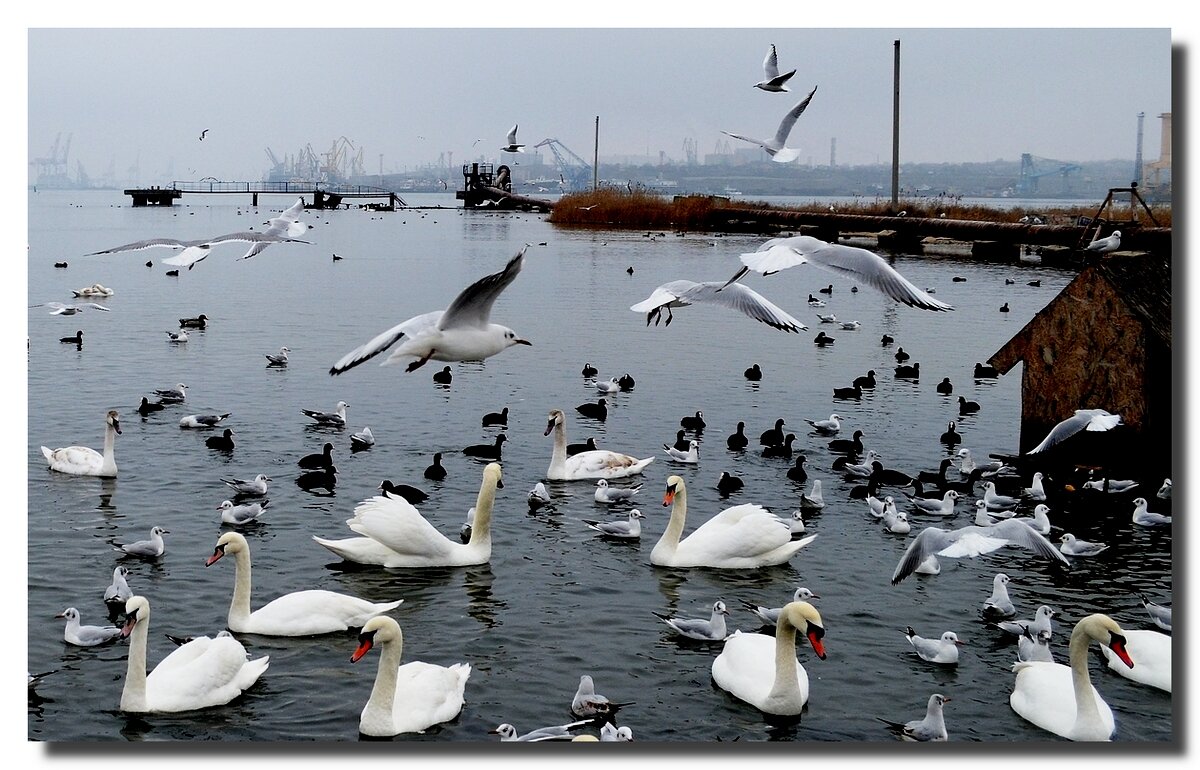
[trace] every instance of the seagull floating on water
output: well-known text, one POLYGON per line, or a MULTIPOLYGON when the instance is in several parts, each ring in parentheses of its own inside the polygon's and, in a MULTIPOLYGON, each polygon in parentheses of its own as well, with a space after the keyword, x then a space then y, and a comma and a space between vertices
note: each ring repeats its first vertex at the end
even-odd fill
POLYGON ((268 366, 275 366, 280 367, 287 366, 289 360, 288 356, 290 349, 285 346, 280 348, 278 354, 264 354, 268 361, 268 366))
POLYGON ((396 364, 406 357, 416 357, 405 369, 410 373, 432 359, 442 361, 468 361, 483 360, 517 344, 532 345, 529 341, 522 339, 510 328, 488 322, 494 301, 521 271, 524 255, 529 244, 525 244, 501 271, 481 278, 460 292, 445 310, 434 311, 413 317, 381 333, 371 340, 342 357, 328 370, 331 375, 340 374, 391 348, 397 342, 404 341, 381 365, 396 364))
POLYGON ((303 414, 315 420, 317 424, 341 427, 344 427, 346 423, 346 409, 350 405, 343 401, 339 401, 336 406, 334 412, 328 413, 305 409, 300 410, 303 414))
POLYGON ((758 139, 725 131, 721 131, 728 136, 760 146, 771 158, 774 162, 783 163, 794 161, 800 157, 800 150, 796 148, 790 148, 785 146, 787 139, 800 115, 805 111, 818 88, 814 87, 807 97, 795 105, 785 114, 774 136, 769 139, 758 139))
POLYGON ((272 480, 269 476, 259 473, 253 479, 245 480, 236 478, 226 479, 219 479, 224 483, 240 495, 262 496, 267 493, 268 486, 267 482, 272 480))
POLYGON ((640 537, 641 529, 640 520, 645 516, 637 509, 631 509, 627 515, 626 519, 602 522, 595 520, 582 520, 587 527, 609 537, 625 539, 634 539, 640 537))
POLYGON ((594 499, 598 502, 609 504, 623 502, 628 502, 642 489, 642 484, 627 488, 623 488, 610 486, 609 482, 602 478, 597 481, 594 499))
POLYGON ((1060 549, 1062 553, 1072 556, 1084 557, 1095 556, 1108 549, 1108 545, 1103 543, 1081 540, 1070 533, 1064 533, 1061 538, 1061 544, 1060 549))
MULTIPOLYGON (((771 608, 760 606, 748 601, 743 600, 742 605, 756 615, 762 621, 764 625, 773 626, 777 624, 782 607, 771 608)), ((795 590, 792 601, 810 601, 821 597, 802 585, 795 590)))
POLYGON ((88 647, 97 646, 121 638, 123 629, 115 626, 106 627, 91 625, 81 625, 79 611, 73 607, 69 607, 54 617, 59 618, 65 618, 67 622, 64 631, 64 641, 75 646, 88 647))
POLYGON ((718 600, 713 604, 711 617, 707 619, 672 617, 656 612, 652 613, 679 634, 688 638, 706 641, 720 641, 726 637, 726 626, 725 617, 729 615, 728 611, 724 602, 718 600))
POLYGON ((165 543, 162 535, 171 533, 162 527, 156 526, 150 530, 150 539, 135 542, 114 547, 116 551, 129 555, 150 558, 159 557, 165 553, 165 543))
POLYGON ((204 428, 213 427, 219 424, 224 419, 229 417, 230 413, 222 414, 198 414, 188 415, 180 419, 179 428, 204 428))
POLYGON ((235 505, 231 500, 226 500, 216 509, 221 511, 221 519, 222 523, 233 525, 243 525, 256 522, 262 515, 270 501, 265 500, 257 502, 235 505))
POLYGON ((956 665, 959 660, 959 647, 964 644, 953 631, 946 631, 937 639, 929 639, 917 635, 913 628, 910 626, 905 629, 904 634, 920 658, 928 662, 946 665, 956 665))

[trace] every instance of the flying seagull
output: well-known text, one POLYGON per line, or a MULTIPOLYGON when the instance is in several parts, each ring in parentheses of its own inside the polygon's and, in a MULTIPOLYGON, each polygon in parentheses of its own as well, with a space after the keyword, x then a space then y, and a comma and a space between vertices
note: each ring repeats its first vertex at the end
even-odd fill
POLYGON ((1060 422, 1054 426, 1043 440, 1026 454, 1032 454, 1041 452, 1065 440, 1083 430, 1092 431, 1106 431, 1122 423, 1119 415, 1109 413, 1102 409, 1081 409, 1075 411, 1075 415, 1060 422))
POLYGON ((805 325, 755 291, 738 283, 731 283, 724 286, 719 281, 698 283, 688 280, 676 280, 658 286, 648 298, 630 307, 633 312, 647 312, 647 326, 652 320, 657 324, 662 318, 662 312, 666 310, 666 326, 673 320, 671 309, 698 303, 713 303, 739 311, 753 319, 789 333, 808 329, 805 325))
POLYGON ((50 315, 72 315, 77 314, 90 307, 99 310, 107 312, 111 312, 110 308, 105 307, 96 303, 81 303, 77 305, 68 305, 58 302, 48 302, 36 304, 29 307, 50 307, 50 315))
POLYGON ((524 255, 530 244, 525 244, 501 271, 481 278, 463 290, 445 310, 434 311, 413 317, 383 332, 338 360, 329 370, 330 375, 340 374, 383 352, 403 339, 402 343, 381 365, 395 364, 405 357, 416 357, 405 369, 410 373, 432 359, 442 361, 471 361, 482 360, 517 344, 532 345, 507 327, 489 322, 490 312, 497 297, 515 278, 521 269, 524 255))
POLYGON ((208 133, 209 129, 204 129, 201 133, 199 137, 200 140, 203 141, 205 137, 206 134, 208 133))
POLYGON ((786 92, 791 90, 784 84, 796 73, 795 69, 782 75, 779 73, 776 47, 772 43, 763 63, 765 79, 755 84, 754 87, 770 92, 786 92))
POLYGON ((514 125, 507 135, 507 142, 506 146, 502 147, 500 151, 510 153, 521 152, 525 152, 524 147, 526 145, 516 143, 516 137, 518 126, 519 125, 515 124, 514 125))
POLYGON ((818 88, 814 87, 813 91, 803 100, 797 104, 784 116, 774 137, 766 140, 752 138, 725 131, 721 132, 731 137, 761 146, 771 157, 774 162, 784 163, 793 161, 800 157, 799 149, 786 147, 785 143, 792 129, 798 118, 804 111, 818 88))
POLYGON ((880 256, 866 249, 845 245, 829 243, 811 236, 802 235, 786 238, 776 238, 766 241, 754 252, 742 254, 740 258, 744 266, 730 279, 722 290, 726 290, 751 270, 767 275, 798 265, 809 263, 834 273, 866 284, 897 301, 910 306, 933 311, 954 310, 952 306, 935 299, 905 278, 880 256))

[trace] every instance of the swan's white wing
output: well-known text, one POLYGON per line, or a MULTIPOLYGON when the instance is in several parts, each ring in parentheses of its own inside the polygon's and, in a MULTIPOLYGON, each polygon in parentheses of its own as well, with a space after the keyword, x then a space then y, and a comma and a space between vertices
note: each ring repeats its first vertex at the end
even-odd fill
POLYGON ((266 667, 267 657, 248 662, 245 648, 231 636, 219 636, 202 645, 198 655, 192 650, 175 662, 164 667, 172 657, 201 641, 196 640, 177 649, 146 677, 146 699, 156 710, 170 711, 187 710, 226 703, 255 681, 266 667))
POLYGON ((791 533, 789 524, 757 504, 745 504, 726 509, 704 523, 680 543, 679 550, 703 549, 709 555, 717 558, 734 557, 752 558, 757 555, 766 553, 791 542, 791 533))
POLYGON ((489 322, 490 312, 497 297, 515 278, 521 269, 524 255, 529 245, 525 244, 501 271, 481 278, 463 290, 448 306, 438 322, 438 328, 444 330, 455 328, 486 328, 489 322))
POLYGON ((154 238, 130 243, 104 250, 90 253, 88 255, 105 254, 140 250, 157 247, 166 247, 178 249, 201 244, 204 241, 186 241, 170 238, 154 238))
POLYGON ((809 328, 755 291, 737 283, 724 286, 719 282, 705 282, 697 284, 679 296, 679 301, 684 303, 711 302, 736 310, 758 321, 787 332, 798 332, 809 328))
POLYGON ((363 345, 346 354, 329 369, 330 375, 337 375, 354 367, 385 351, 404 337, 413 338, 436 328, 444 311, 438 310, 413 317, 381 333, 363 345))
POLYGON ((349 528, 357 533, 371 538, 399 553, 423 556, 440 555, 453 552, 451 546, 458 545, 450 541, 421 516, 417 509, 401 497, 376 496, 360 503, 355 509, 353 517, 347 521, 349 528))
POLYGON ((588 450, 566 458, 566 467, 569 473, 602 474, 613 470, 632 467, 642 461, 635 457, 607 450, 588 450))
POLYGON ((252 628, 275 631, 288 630, 292 636, 323 633, 362 625, 368 618, 401 604, 403 600, 378 604, 356 597, 320 589, 309 589, 282 595, 251 613, 252 628))
POLYGON ((1069 438, 1082 430, 1097 431, 1106 431, 1120 424, 1121 419, 1119 415, 1111 414, 1102 409, 1076 410, 1075 415, 1055 425, 1043 440, 1026 454, 1031 454, 1043 451, 1069 438))
POLYGON ((797 236, 789 238, 768 240, 756 252, 741 254, 741 260, 746 267, 757 272, 768 274, 807 262, 840 275, 858 280, 902 303, 923 309, 939 311, 952 310, 952 306, 935 299, 910 282, 878 255, 865 249, 822 241, 810 236, 797 236))
POLYGON ((767 80, 773 80, 779 76, 776 46, 772 44, 763 62, 763 67, 767 80))
POLYGON ((814 88, 807 97, 795 105, 784 116, 779 126, 774 139, 776 150, 782 150, 791 131, 798 118, 806 109, 815 94, 817 87, 814 88))

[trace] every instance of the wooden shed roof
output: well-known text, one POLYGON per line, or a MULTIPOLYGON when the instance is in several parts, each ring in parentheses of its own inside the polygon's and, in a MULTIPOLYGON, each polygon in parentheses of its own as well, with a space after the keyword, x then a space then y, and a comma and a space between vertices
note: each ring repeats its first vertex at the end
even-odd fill
POLYGON ((1170 261, 1168 257, 1139 254, 1107 257, 1086 268, 1053 300, 1040 311, 988 360, 1002 374, 1009 372, 1017 362, 1024 360, 1033 334, 1043 321, 1060 312, 1067 312, 1071 305, 1063 301, 1072 285, 1079 281, 1102 279, 1109 283, 1131 312, 1138 317, 1150 334, 1157 338, 1169 349, 1172 341, 1172 294, 1170 261))

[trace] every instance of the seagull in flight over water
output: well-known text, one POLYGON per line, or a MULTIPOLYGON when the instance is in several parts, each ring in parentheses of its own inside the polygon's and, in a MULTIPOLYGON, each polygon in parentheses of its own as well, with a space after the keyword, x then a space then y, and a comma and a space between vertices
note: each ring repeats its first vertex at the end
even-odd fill
POLYGON ((90 307, 99 310, 111 313, 111 309, 95 303, 81 303, 77 305, 67 305, 63 303, 54 301, 56 302, 39 303, 29 307, 47 307, 51 308, 50 315, 72 315, 77 314, 90 307))
POLYGON ((791 90, 784 84, 796 73, 795 69, 780 76, 779 72, 776 48, 772 43, 763 63, 765 79, 755 84, 754 87, 770 92, 787 92, 791 90))
POLYGON ((806 108, 818 89, 814 87, 807 97, 792 108, 783 118, 774 137, 764 140, 740 135, 725 131, 721 132, 727 135, 762 147, 771 157, 774 162, 784 163, 796 160, 800 155, 799 149, 786 147, 785 143, 796 121, 806 108))
POLYGON ((205 259, 213 245, 234 241, 249 242, 253 244, 241 259, 247 259, 256 255, 272 243, 289 242, 310 244, 311 242, 294 237, 307 231, 307 227, 296 218, 304 208, 303 199, 298 199, 296 203, 268 222, 268 227, 264 232, 240 231, 206 239, 182 240, 171 238, 157 238, 139 241, 88 254, 93 255, 135 251, 158 247, 182 249, 181 253, 162 260, 163 265, 186 266, 190 271, 196 263, 205 259))
POLYGON ((1073 416, 1062 421, 1053 427, 1047 435, 1037 446, 1030 450, 1025 454, 1034 454, 1045 450, 1084 430, 1091 431, 1107 431, 1122 423, 1119 415, 1109 413, 1103 409, 1081 409, 1076 411, 1073 416))
POLYGON ((673 318, 671 309, 698 303, 714 303, 739 311, 753 319, 789 333, 804 330, 808 327, 755 291, 738 283, 723 284, 719 281, 697 282, 682 279, 665 283, 656 288, 648 298, 630 307, 633 312, 647 312, 647 326, 652 320, 657 324, 662 318, 662 312, 666 310, 666 325, 670 325, 673 318))
POLYGON ((866 284, 897 301, 910 306, 933 311, 954 310, 952 306, 935 299, 905 278, 880 256, 868 250, 846 245, 829 243, 811 236, 801 236, 774 238, 765 242, 754 252, 741 254, 741 260, 744 266, 730 279, 722 290, 727 290, 751 270, 767 275, 795 266, 807 263, 866 284))
POLYGON ((515 278, 521 269, 525 253, 530 244, 526 243, 501 271, 481 278, 464 289, 445 310, 433 311, 413 317, 383 332, 338 360, 329 370, 330 375, 340 374, 368 360, 403 340, 402 344, 380 365, 397 364, 404 356, 418 359, 408 364, 405 371, 412 372, 431 359, 442 361, 471 361, 482 360, 517 344, 528 345, 532 343, 519 337, 511 328, 489 322, 490 312, 497 297, 515 278))

